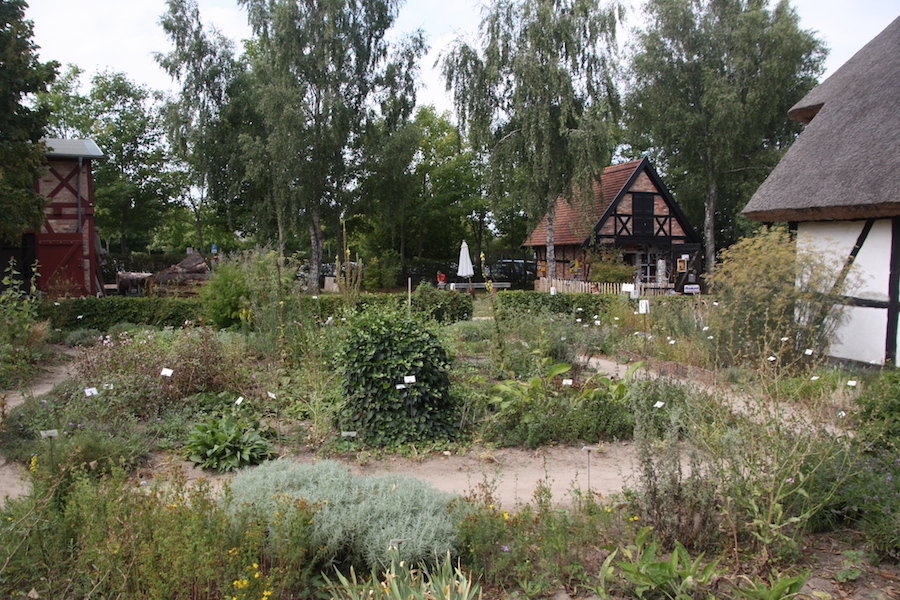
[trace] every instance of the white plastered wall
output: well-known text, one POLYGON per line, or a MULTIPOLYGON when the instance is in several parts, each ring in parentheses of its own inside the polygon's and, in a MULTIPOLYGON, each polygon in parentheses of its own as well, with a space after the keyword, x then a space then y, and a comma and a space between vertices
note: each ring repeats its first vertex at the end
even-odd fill
MULTIPOLYGON (((834 357, 868 363, 880 364, 884 363, 887 310, 879 308, 845 307, 842 321, 838 328, 829 354, 834 357)), ((889 297, 889 281, 891 250, 891 220, 880 220, 875 222, 856 258, 850 278, 856 285, 847 291, 849 296, 868 300, 887 301, 889 297)), ((864 221, 844 221, 840 222, 814 222, 800 223, 798 227, 798 243, 807 249, 816 248, 822 251, 839 253, 840 257, 848 257, 864 226, 864 221)))

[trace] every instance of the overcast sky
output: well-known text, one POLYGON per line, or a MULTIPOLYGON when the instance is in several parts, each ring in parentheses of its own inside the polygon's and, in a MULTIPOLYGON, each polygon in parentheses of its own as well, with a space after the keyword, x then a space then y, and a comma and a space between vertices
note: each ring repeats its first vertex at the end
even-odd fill
MULTIPOLYGON (((108 70, 125 72, 130 79, 158 90, 171 90, 176 86, 153 60, 152 52, 168 52, 172 48, 157 21, 166 9, 166 0, 30 0, 26 16, 34 22, 34 41, 39 47, 40 59, 76 64, 90 75, 98 71, 108 70)), ((799 15, 801 28, 815 30, 831 50, 827 63, 826 77, 837 69, 900 14, 900 0, 791 0, 799 15)), ((419 104, 434 104, 440 110, 450 110, 451 105, 437 71, 431 67, 456 37, 465 36, 472 42, 477 31, 483 5, 480 0, 408 0, 401 10, 395 29, 398 33, 423 28, 431 50, 422 63, 422 86, 419 95, 419 104)), ((245 13, 235 0, 199 0, 201 17, 206 25, 213 25, 235 41, 237 48, 241 50, 240 40, 251 37, 245 13)), ((629 26, 641 24, 638 12, 639 0, 627 0, 629 5, 629 26)))

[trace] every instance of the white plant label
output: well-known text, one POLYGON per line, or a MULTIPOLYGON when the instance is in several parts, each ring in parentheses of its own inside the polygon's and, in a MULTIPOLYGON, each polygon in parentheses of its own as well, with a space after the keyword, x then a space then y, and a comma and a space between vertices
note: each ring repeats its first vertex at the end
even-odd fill
POLYGON ((412 375, 408 375, 410 376, 404 376, 404 383, 407 384, 416 383, 416 376, 412 375))
POLYGON ((84 392, 86 397, 95 396, 99 393, 96 387, 87 387, 89 388, 84 388, 84 392))
POLYGON ((161 376, 170 377, 172 376, 174 372, 173 369, 169 368, 163 368, 161 371, 161 376))

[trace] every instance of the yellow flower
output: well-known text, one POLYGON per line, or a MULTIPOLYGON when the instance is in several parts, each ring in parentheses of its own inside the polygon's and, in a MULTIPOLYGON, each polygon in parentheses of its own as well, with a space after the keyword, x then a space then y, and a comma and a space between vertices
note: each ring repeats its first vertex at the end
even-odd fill
POLYGON ((33 473, 37 471, 38 462, 37 455, 32 455, 30 463, 29 470, 33 473))

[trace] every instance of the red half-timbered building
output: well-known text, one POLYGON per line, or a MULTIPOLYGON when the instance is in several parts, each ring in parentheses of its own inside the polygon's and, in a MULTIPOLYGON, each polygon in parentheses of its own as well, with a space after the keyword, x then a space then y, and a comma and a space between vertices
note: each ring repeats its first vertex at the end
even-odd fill
POLYGON ((589 252, 617 254, 625 263, 633 265, 642 284, 683 287, 691 271, 699 272, 701 241, 648 159, 645 158, 607 167, 602 172, 600 181, 594 183, 593 198, 585 202, 573 201, 560 197, 556 204, 554 235, 555 265, 546 266, 547 214, 543 217, 522 245, 533 248, 542 270, 541 275, 559 279, 585 279, 589 276, 584 267, 589 252))
POLYGON ((76 140, 46 139, 46 171, 35 183, 35 190, 50 200, 44 209, 46 219, 40 230, 24 234, 18 246, 6 246, 1 250, 5 265, 11 256, 27 281, 31 278, 33 265, 38 264, 38 289, 56 296, 70 296, 101 295, 103 291, 100 263, 100 246, 94 220, 92 161, 103 157, 103 153, 92 140, 76 140))

